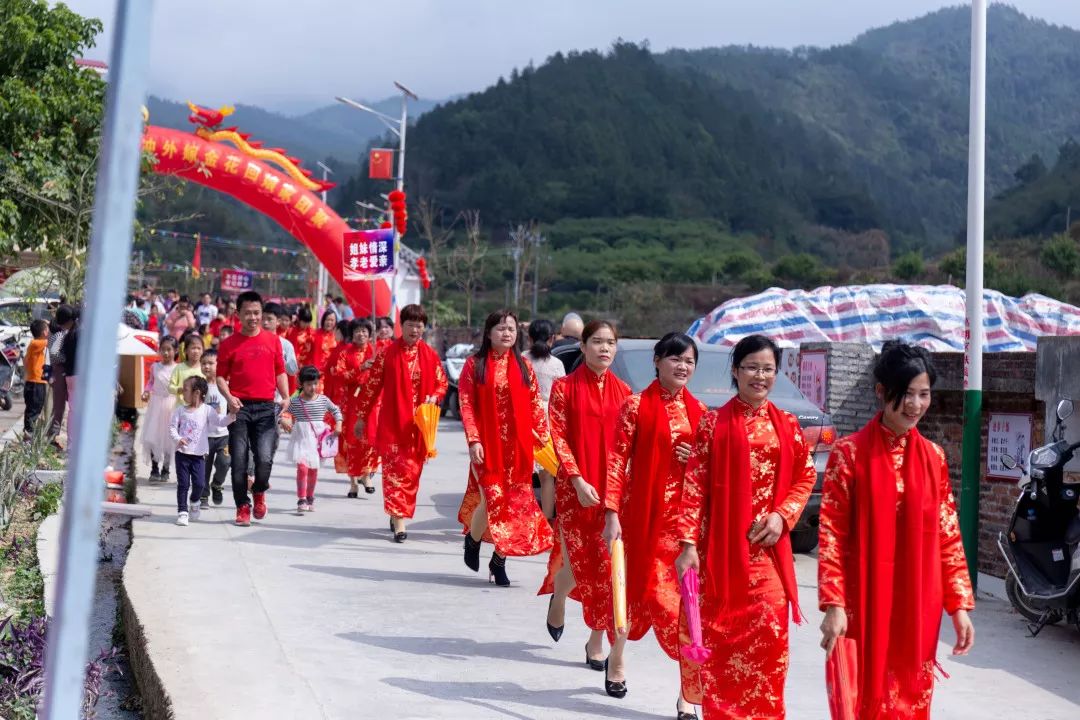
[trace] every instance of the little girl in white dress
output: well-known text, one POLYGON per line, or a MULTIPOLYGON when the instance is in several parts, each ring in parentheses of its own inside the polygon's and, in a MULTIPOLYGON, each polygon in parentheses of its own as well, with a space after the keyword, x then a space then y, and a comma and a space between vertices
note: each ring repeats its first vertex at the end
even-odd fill
POLYGON ((340 435, 342 427, 342 411, 327 396, 318 393, 319 371, 313 366, 306 366, 299 371, 300 392, 291 399, 288 411, 292 417, 291 421, 283 419, 282 424, 290 433, 288 456, 297 466, 297 513, 314 511, 314 494, 319 466, 324 458, 320 456, 320 439, 329 430, 325 418, 328 413, 336 420, 332 432, 334 436, 340 435))
POLYGON ((144 450, 151 459, 152 467, 149 482, 164 482, 169 479, 170 469, 170 460, 175 450, 175 445, 170 436, 170 421, 178 398, 170 391, 170 381, 176 366, 177 343, 173 337, 167 336, 162 339, 160 347, 160 360, 152 365, 149 381, 142 395, 143 401, 150 400, 143 419, 142 440, 144 450))

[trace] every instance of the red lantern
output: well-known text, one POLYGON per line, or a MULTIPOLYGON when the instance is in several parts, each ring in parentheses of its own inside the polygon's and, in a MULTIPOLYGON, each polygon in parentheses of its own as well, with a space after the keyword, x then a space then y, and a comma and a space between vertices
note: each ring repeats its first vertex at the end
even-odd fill
POLYGON ((389 221, 385 221, 380 224, 380 229, 389 229, 393 227, 392 223, 389 221))
POLYGON ((387 197, 391 204, 399 201, 404 204, 406 196, 403 190, 396 189, 388 193, 387 197))

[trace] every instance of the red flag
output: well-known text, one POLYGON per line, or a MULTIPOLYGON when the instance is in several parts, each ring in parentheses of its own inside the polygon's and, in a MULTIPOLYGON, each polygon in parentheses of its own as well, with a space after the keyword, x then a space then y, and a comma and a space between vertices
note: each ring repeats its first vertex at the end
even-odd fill
POLYGON ((371 149, 369 156, 369 178, 374 179, 393 179, 393 149, 371 149))
POLYGON ((196 244, 191 265, 192 269, 191 275, 193 279, 197 279, 201 277, 201 235, 195 234, 196 244))

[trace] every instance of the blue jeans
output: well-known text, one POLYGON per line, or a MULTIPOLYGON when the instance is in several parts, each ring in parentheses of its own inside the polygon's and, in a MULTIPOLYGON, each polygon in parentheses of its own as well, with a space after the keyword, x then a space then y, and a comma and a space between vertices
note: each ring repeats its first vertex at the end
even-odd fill
POLYGON ((268 490, 274 452, 278 441, 276 404, 272 402, 242 401, 243 405, 237 413, 235 421, 229 425, 229 450, 231 458, 232 485, 235 504, 239 507, 250 504, 246 479, 248 472, 248 452, 252 452, 254 461, 254 484, 251 491, 262 494, 268 490))
POLYGON ((188 512, 189 496, 191 502, 198 504, 205 486, 205 456, 197 455, 192 455, 177 451, 175 455, 175 466, 177 486, 177 500, 178 512, 188 512))

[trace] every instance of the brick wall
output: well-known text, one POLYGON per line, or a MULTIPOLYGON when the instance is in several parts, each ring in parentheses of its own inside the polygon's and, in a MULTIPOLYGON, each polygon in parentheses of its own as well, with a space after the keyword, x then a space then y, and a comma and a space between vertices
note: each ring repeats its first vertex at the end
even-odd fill
MULTIPOLYGON (((1042 400, 1036 399, 1035 382, 1037 363, 1036 353, 996 353, 984 355, 984 382, 982 448, 979 473, 980 483, 979 570, 1000 577, 1006 572, 996 542, 997 536, 1007 525, 1018 490, 1014 480, 987 478, 985 456, 989 415, 996 413, 1029 413, 1033 415, 1033 446, 1041 444, 1045 426, 1045 407, 1042 400)), ((878 410, 872 370, 876 355, 868 345, 815 343, 803 345, 802 350, 825 350, 828 354, 829 375, 827 408, 840 435, 850 434, 868 422, 878 410)), ((954 493, 958 496, 960 488, 963 417, 963 353, 936 353, 933 358, 939 374, 930 411, 920 424, 920 431, 929 439, 943 447, 948 461, 954 493)))

